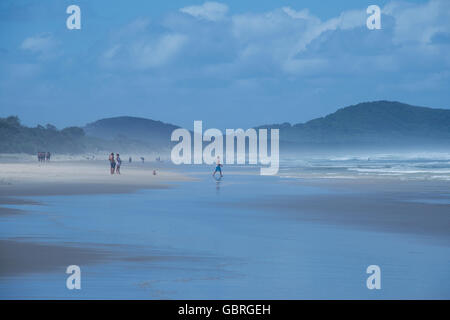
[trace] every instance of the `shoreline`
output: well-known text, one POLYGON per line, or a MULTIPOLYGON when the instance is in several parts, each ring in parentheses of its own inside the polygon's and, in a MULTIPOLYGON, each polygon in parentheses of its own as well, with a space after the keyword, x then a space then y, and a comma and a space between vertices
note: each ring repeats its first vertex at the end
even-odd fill
MULTIPOLYGON (((118 194, 130 193, 145 189, 167 189, 172 188, 172 183, 194 180, 172 168, 165 168, 152 175, 158 164, 154 163, 123 165, 121 175, 110 175, 107 161, 55 161, 42 164, 35 162, 4 162, 0 164, 0 218, 14 218, 14 216, 29 214, 27 210, 9 207, 11 205, 22 205, 45 206, 45 203, 25 198, 31 196, 56 196, 79 195, 118 194)), ((99 264, 114 260, 131 258, 121 255, 116 258, 117 252, 96 246, 87 246, 81 243, 70 245, 41 241, 32 237, 27 237, 23 239, 11 238, 0 238, 0 255, 6 262, 1 264, 0 273, 0 278, 6 278, 28 274, 35 272, 40 273, 51 272, 65 267, 75 260, 84 265, 99 264), (43 255, 47 259, 39 259, 43 255)), ((164 260, 164 257, 150 255, 148 259, 164 260)))
MULTIPOLYGON (((33 164, 10 164, 11 173, 7 177, 11 183, 0 186, 0 190, 9 190, 7 196, 0 196, 0 202, 8 209, 14 209, 14 204, 25 205, 23 212, 11 211, 0 216, 3 220, 4 236, 0 241, 0 256, 8 262, 0 269, 0 279, 5 279, 5 290, 20 290, 20 282, 30 278, 44 288, 33 293, 29 297, 39 297, 54 292, 56 297, 65 297, 65 291, 51 291, 64 284, 57 279, 47 285, 48 274, 65 276, 65 266, 73 264, 79 265, 87 272, 105 272, 105 278, 98 278, 87 298, 112 297, 107 289, 101 289, 106 279, 128 270, 133 282, 123 279, 117 286, 131 297, 160 297, 171 298, 181 294, 180 279, 187 279, 211 288, 217 285, 228 285, 227 277, 238 274, 242 263, 252 266, 242 272, 258 283, 266 270, 257 262, 270 256, 273 269, 287 261, 286 270, 293 273, 299 266, 301 275, 310 273, 319 281, 323 280, 321 273, 312 271, 301 259, 306 259, 320 268, 342 263, 351 272, 352 266, 338 254, 355 254, 356 263, 365 263, 366 248, 369 248, 370 258, 382 264, 390 255, 401 256, 400 262, 419 263, 419 253, 428 262, 434 249, 445 257, 450 244, 448 205, 409 202, 409 200, 437 197, 449 198, 447 185, 430 181, 420 182, 400 181, 320 179, 285 179, 278 177, 261 177, 245 167, 238 170, 228 169, 222 183, 213 180, 209 168, 165 167, 160 164, 150 163, 124 167, 122 176, 110 176, 102 161, 97 163, 52 163, 40 166, 33 164), (38 196, 58 195, 103 194, 125 193, 123 197, 112 196, 55 200, 55 210, 49 207, 48 214, 35 214, 16 216, 27 211, 29 205, 45 205, 46 199, 38 196), (134 196, 126 193, 146 189, 170 189, 159 192, 148 191, 134 196), (156 165, 162 166, 156 177, 151 173, 156 165), (177 187, 176 182, 192 181, 196 183, 182 183, 177 187), (296 257, 295 252, 302 252, 303 258, 296 257), (254 252, 248 257, 247 250, 254 252), (39 198, 25 198, 31 195, 39 198), (279 248, 286 248, 280 254, 279 248)), ((428 269, 432 263, 442 263, 442 259, 422 264, 428 269)), ((248 283, 245 279, 234 279, 239 283, 248 283)), ((6 168, 0 167, 0 175, 6 168)))
POLYGON ((158 164, 152 163, 127 165, 122 165, 122 175, 109 174, 109 164, 105 161, 85 161, 81 162, 71 161, 61 161, 42 164, 36 162, 2 163, 0 167, 0 216, 25 213, 26 211, 20 209, 4 207, 4 205, 41 205, 41 203, 20 197, 38 196, 77 195, 102 194, 117 194, 130 193, 144 189, 166 189, 171 188, 171 183, 189 181, 193 179, 170 168, 164 168, 163 171, 156 169, 158 164), (153 170, 157 170, 157 174, 153 176, 153 170))

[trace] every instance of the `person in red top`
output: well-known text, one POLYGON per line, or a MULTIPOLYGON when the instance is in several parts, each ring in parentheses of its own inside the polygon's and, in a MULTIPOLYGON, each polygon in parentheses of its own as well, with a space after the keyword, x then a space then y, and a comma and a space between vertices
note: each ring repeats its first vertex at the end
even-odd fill
POLYGON ((109 157, 110 165, 110 170, 111 174, 114 174, 115 170, 116 164, 114 157, 114 153, 111 153, 109 157))

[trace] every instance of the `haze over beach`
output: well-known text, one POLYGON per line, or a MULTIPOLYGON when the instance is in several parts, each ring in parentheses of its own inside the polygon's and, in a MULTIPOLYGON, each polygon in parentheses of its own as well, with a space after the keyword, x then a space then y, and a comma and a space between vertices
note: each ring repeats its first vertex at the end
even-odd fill
MULTIPOLYGON (((176 166, 170 162, 168 136, 177 126, 131 117, 107 119, 88 125, 73 145, 84 153, 54 153, 50 162, 37 163, 35 154, 16 153, 0 155, 2 237, 0 249, 7 262, 1 268, 3 298, 82 298, 205 299, 256 298, 260 299, 411 298, 448 298, 450 291, 438 289, 443 277, 448 277, 450 208, 450 154, 446 146, 448 134, 447 110, 422 109, 404 106, 414 122, 415 112, 429 112, 431 120, 422 121, 423 131, 429 130, 430 145, 418 148, 412 138, 428 139, 426 135, 410 135, 408 122, 404 120, 390 146, 373 143, 370 147, 360 147, 364 139, 386 139, 392 132, 387 124, 374 136, 371 131, 348 135, 350 141, 340 137, 341 146, 335 147, 326 141, 293 143, 291 131, 297 126, 281 125, 281 155, 279 172, 276 176, 266 177, 259 176, 259 165, 227 165, 224 170, 226 177, 222 180, 211 179, 208 165, 176 166), (59 287, 59 275, 73 259, 83 266, 83 273, 91 277, 89 287, 75 294, 59 287), (385 266, 384 286, 391 288, 374 295, 359 284, 364 278, 364 266, 374 260, 385 266), (120 176, 108 174, 107 151, 100 151, 104 144, 116 150, 126 146, 120 176), (36 289, 23 294, 21 283, 32 283, 36 289), (119 279, 110 284, 107 279, 120 275, 119 279), (336 289, 323 291, 325 284, 336 289), (333 271, 339 264, 341 272, 333 271), (433 112, 443 114, 433 118, 433 112), (347 281, 351 274, 355 281, 347 281), (49 258, 42 261, 40 254, 49 258)), ((26 137, 35 143, 36 135, 26 135, 29 130, 56 136, 63 141, 74 138, 52 128, 19 128, 23 133, 21 142, 10 146, 17 148, 33 145, 26 137)), ((359 109, 334 123, 336 132, 348 132, 359 109)), ((310 134, 298 136, 315 140, 314 131, 322 130, 317 123, 337 116, 333 115, 309 122, 305 126, 314 126, 310 134)), ((54 143, 37 148, 59 148, 55 137, 54 143)), ((3 132, 11 132, 13 127, 3 126, 3 132)), ((370 118, 366 127, 377 120, 370 118)))
POLYGON ((223 299, 265 300, 326 299, 450 299, 450 116, 449 75, 450 3, 445 0, 380 1, 371 11, 356 1, 295 1, 281 5, 272 1, 245 3, 239 1, 155 3, 141 0, 131 4, 81 0, 71 4, 48 0, 39 2, 5 1, 0 4, 0 105, 0 299, 223 299))

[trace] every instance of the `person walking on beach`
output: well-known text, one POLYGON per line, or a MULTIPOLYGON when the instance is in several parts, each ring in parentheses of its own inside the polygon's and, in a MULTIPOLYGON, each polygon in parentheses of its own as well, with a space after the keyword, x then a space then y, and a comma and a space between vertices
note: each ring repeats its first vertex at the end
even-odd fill
POLYGON ((220 158, 221 157, 217 156, 216 165, 215 171, 213 172, 213 176, 215 176, 216 172, 219 172, 220 173, 220 177, 223 177, 221 168, 222 166, 221 161, 220 163, 220 158))
POLYGON ((114 153, 112 152, 109 157, 110 165, 110 170, 111 174, 114 174, 115 170, 116 164, 114 157, 114 153))
POLYGON ((116 168, 116 173, 119 174, 120 174, 120 170, 121 164, 122 162, 118 153, 116 155, 116 163, 117 161, 116 168))

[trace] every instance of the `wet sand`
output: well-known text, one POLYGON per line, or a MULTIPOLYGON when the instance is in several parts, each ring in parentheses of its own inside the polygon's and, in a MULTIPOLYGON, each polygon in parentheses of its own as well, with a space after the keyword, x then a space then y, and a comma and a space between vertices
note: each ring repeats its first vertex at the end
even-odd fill
POLYGON ((17 198, 10 198, 1 196, 0 199, 0 217, 3 216, 19 214, 26 213, 26 211, 14 208, 12 208, 2 207, 1 205, 39 205, 40 203, 35 201, 17 198))
MULTIPOLYGON (((107 161, 66 161, 62 162, 52 162, 41 164, 33 162, 26 162, 12 163, 4 162, 0 164, 0 218, 28 213, 25 210, 7 207, 4 205, 42 205, 41 203, 20 197, 37 196, 100 194, 117 194, 128 193, 143 189, 165 189, 170 187, 170 183, 189 180, 188 178, 172 170, 157 170, 157 175, 152 175, 156 165, 151 163, 145 164, 140 163, 122 166, 122 175, 109 174, 109 165, 107 161)), ((98 263, 104 261, 109 254, 105 251, 89 248, 50 244, 34 243, 32 239, 28 239, 28 241, 0 240, 0 276, 8 276, 26 273, 51 271, 62 266, 66 266, 74 260, 84 264, 98 263)))
POLYGON ((0 240, 0 254, 1 258, 0 269, 0 277, 4 277, 15 276, 27 273, 34 273, 51 272, 59 269, 63 270, 75 261, 80 264, 87 265, 106 261, 110 254, 106 251, 97 250, 86 248, 80 248, 63 245, 43 244, 10 240, 0 240))
POLYGON ((241 203, 223 204, 238 208, 243 207, 249 209, 277 211, 283 218, 350 227, 382 232, 407 233, 418 235, 450 245, 450 194, 449 183, 444 181, 403 181, 392 179, 316 179, 314 180, 286 180, 280 183, 295 184, 303 186, 312 186, 324 188, 333 192, 329 194, 315 194, 277 195, 263 199, 250 199, 241 203))
POLYGON ((84 266, 115 261, 143 263, 146 262, 154 263, 163 262, 169 262, 182 263, 186 261, 199 262, 210 259, 199 256, 189 256, 177 255, 152 248, 139 248, 138 255, 131 253, 137 248, 134 246, 128 246, 119 244, 113 245, 94 243, 89 244, 69 243, 56 244, 52 243, 33 242, 30 238, 18 238, 16 239, 0 240, 0 255, 1 259, 0 268, 0 278, 5 277, 18 276, 31 273, 58 272, 64 272, 65 268, 75 262, 80 265, 84 266))

